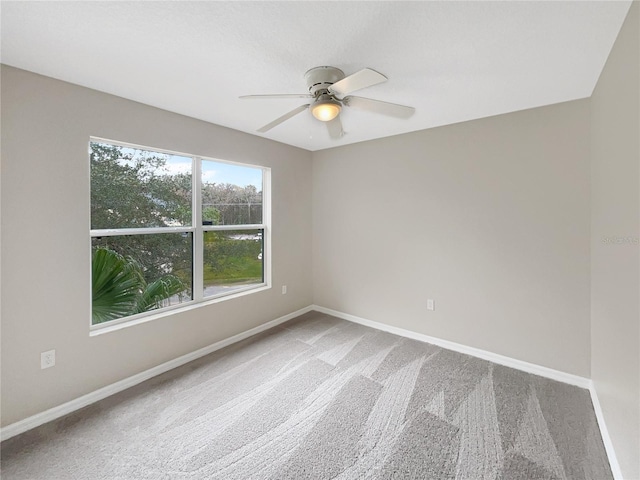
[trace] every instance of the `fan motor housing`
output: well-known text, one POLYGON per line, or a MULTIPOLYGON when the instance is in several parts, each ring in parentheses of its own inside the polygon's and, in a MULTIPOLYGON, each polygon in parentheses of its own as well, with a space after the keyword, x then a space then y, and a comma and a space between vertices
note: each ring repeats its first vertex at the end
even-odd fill
POLYGON ((343 71, 335 67, 327 66, 321 66, 310 69, 304 75, 310 94, 315 95, 322 90, 326 90, 331 85, 346 77, 343 71))

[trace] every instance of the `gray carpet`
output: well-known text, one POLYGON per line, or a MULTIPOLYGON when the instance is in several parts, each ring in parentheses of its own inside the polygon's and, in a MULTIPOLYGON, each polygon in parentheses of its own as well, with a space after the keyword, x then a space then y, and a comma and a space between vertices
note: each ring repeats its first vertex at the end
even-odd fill
POLYGON ((2 479, 375 479, 612 479, 588 391, 416 341, 385 333, 312 311, 292 321, 155 378, 70 415, 2 443, 2 479))

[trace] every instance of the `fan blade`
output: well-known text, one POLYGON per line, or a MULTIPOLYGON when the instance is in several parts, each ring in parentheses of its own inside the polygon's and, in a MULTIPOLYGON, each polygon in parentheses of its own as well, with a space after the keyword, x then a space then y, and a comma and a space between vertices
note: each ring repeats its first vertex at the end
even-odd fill
POLYGON ((266 99, 287 98, 313 98, 313 96, 309 94, 265 94, 263 95, 246 95, 238 97, 241 99, 266 99))
POLYGON ((348 96, 343 99, 343 103, 347 106, 381 114, 401 118, 408 118, 412 116, 415 111, 415 108, 367 98, 355 96, 348 96))
POLYGON ((369 68, 365 68, 335 83, 328 88, 329 92, 333 94, 341 97, 355 91, 387 81, 387 77, 369 68))
POLYGON ((332 120, 326 123, 330 138, 333 139, 340 139, 344 134, 341 121, 339 115, 332 120))
POLYGON ((304 104, 289 112, 257 130, 259 133, 264 133, 305 110, 309 107, 309 104, 304 104))

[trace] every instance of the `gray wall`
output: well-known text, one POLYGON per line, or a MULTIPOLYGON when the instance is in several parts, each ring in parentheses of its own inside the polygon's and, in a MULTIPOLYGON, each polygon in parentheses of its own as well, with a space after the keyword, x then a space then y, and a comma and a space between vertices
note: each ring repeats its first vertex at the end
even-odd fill
POLYGON ((640 478, 640 312, 639 308, 640 216, 639 196, 640 167, 640 76, 639 72, 640 50, 640 3, 634 2, 601 75, 591 99, 592 196, 591 201, 592 242, 591 249, 592 377, 624 477, 630 479, 640 478))
POLYGON ((311 154, 306 151, 9 67, 2 67, 2 371, 2 425, 7 425, 147 369, 311 304, 311 154), (90 135, 155 147, 272 167, 273 289, 199 308, 97 336, 89 336, 90 308, 90 222, 88 141, 90 135), (56 348, 57 363, 54 368, 40 370, 40 352, 56 348), (279 287, 288 284, 288 294, 283 296, 279 287))
POLYGON ((313 156, 313 270, 315 303, 336 310, 582 376, 590 376, 589 271, 589 100, 570 102, 317 152, 313 156), (426 311, 427 298, 435 299, 435 311, 426 311))

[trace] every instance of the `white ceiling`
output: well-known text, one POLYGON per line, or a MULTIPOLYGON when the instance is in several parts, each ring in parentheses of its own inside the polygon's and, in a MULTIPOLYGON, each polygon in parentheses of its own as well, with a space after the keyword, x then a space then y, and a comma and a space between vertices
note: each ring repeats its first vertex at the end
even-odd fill
POLYGON ((209 2, 205 1, 47 2, 1 2, 2 63, 82 85, 161 108, 311 150, 316 150, 590 96, 630 5, 630 1, 473 2, 209 2), (319 65, 334 65, 349 74, 368 66, 388 76, 386 83, 358 91, 354 94, 416 107, 414 117, 404 120, 346 108, 341 117, 346 135, 340 140, 330 140, 325 126, 306 111, 264 134, 255 133, 258 128, 305 102, 300 99, 268 100, 239 100, 239 95, 269 93, 305 93, 304 71, 319 65))

